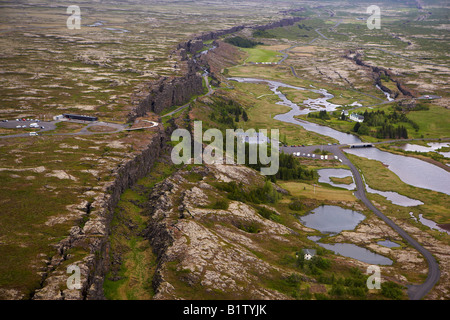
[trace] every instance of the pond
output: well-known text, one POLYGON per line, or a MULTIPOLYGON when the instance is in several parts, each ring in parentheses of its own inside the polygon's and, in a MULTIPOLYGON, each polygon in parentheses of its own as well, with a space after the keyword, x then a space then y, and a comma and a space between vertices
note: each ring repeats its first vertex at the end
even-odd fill
POLYGON ((364 215, 356 211, 346 209, 336 206, 324 205, 313 210, 308 214, 300 218, 300 220, 306 227, 318 230, 323 233, 336 234, 344 230, 353 230, 359 223, 365 219, 364 215))
POLYGON ((321 243, 317 244, 326 249, 334 251, 334 252, 343 256, 353 258, 358 260, 364 262, 375 265, 392 265, 393 261, 390 259, 381 255, 375 253, 367 249, 358 246, 353 244, 345 243, 327 244, 321 243))
MULTIPOLYGON (((313 210, 308 214, 299 219, 304 225, 310 228, 318 230, 323 233, 334 235, 342 231, 355 229, 358 224, 365 219, 364 215, 356 211, 335 206, 328 205, 324 205, 313 210)), ((353 258, 370 264, 385 265, 390 265, 394 262, 388 258, 356 245, 347 243, 343 243, 329 244, 318 242, 322 237, 318 236, 309 236, 308 239, 314 241, 320 246, 343 256, 353 258)))
POLYGON ((399 244, 389 240, 385 240, 377 242, 378 245, 381 245, 389 248, 400 247, 400 245, 399 244))
POLYGON ((326 183, 336 187, 344 188, 348 190, 354 190, 356 189, 356 185, 353 181, 351 184, 340 184, 332 182, 331 179, 332 177, 339 178, 353 177, 352 173, 350 170, 344 169, 322 169, 317 171, 319 175, 319 180, 317 180, 321 183, 326 183))
POLYGON ((423 214, 419 214, 419 219, 418 219, 414 216, 413 212, 408 213, 411 217, 413 219, 417 222, 419 222, 424 225, 430 227, 428 228, 449 234, 450 234, 450 231, 444 229, 439 226, 438 224, 431 220, 423 217, 423 214))

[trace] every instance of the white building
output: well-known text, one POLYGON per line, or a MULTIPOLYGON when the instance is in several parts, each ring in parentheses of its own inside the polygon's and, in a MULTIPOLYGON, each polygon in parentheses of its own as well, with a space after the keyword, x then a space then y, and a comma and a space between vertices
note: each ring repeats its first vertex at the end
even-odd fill
POLYGON ((349 118, 353 121, 360 122, 360 123, 364 122, 364 116, 357 114, 353 113, 351 114, 350 114, 349 118))

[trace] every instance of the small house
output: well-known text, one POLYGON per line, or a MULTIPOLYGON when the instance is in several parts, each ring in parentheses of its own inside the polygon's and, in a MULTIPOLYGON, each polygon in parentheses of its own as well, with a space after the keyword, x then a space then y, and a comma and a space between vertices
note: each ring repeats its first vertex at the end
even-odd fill
POLYGON ((353 121, 361 123, 364 122, 364 116, 357 114, 354 113, 350 114, 349 118, 353 121))

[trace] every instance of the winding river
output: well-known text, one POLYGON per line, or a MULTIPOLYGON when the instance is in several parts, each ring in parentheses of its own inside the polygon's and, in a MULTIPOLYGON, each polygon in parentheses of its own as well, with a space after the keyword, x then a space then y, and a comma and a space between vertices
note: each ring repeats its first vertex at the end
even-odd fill
MULTIPOLYGON (((232 77, 227 80, 248 83, 266 83, 272 92, 278 96, 280 100, 277 104, 284 105, 292 108, 289 112, 275 116, 274 119, 293 124, 299 125, 307 130, 336 139, 341 144, 353 144, 362 142, 357 136, 341 132, 328 127, 308 122, 308 121, 296 119, 295 116, 302 115, 322 110, 331 111, 335 111, 340 105, 333 104, 327 101, 335 97, 324 89, 310 89, 294 86, 277 81, 258 79, 254 78, 232 77), (308 99, 304 101, 305 108, 301 108, 296 104, 288 99, 279 89, 283 87, 306 91, 310 91, 322 94, 323 97, 316 99, 308 99)), ((376 148, 360 148, 356 149, 346 149, 345 152, 369 159, 378 160, 384 164, 404 182, 413 186, 444 193, 450 195, 450 173, 443 169, 427 162, 418 159, 382 151, 376 148)))
POLYGON ((357 136, 341 132, 328 127, 312 123, 307 121, 296 119, 295 116, 307 114, 311 112, 316 112, 321 110, 325 110, 328 112, 336 110, 340 105, 333 104, 327 101, 335 96, 322 89, 308 89, 291 85, 276 81, 268 80, 264 80, 253 78, 247 78, 233 77, 227 79, 229 80, 246 83, 266 83, 272 92, 278 96, 281 101, 277 102, 277 104, 284 105, 291 108, 291 109, 288 113, 276 115, 274 119, 288 123, 299 125, 308 131, 310 131, 330 137, 338 140, 340 144, 349 144, 360 143, 361 141, 357 136), (296 104, 288 99, 279 89, 283 87, 305 91, 309 91, 322 94, 323 97, 316 99, 308 99, 304 101, 306 108, 302 109, 296 104))

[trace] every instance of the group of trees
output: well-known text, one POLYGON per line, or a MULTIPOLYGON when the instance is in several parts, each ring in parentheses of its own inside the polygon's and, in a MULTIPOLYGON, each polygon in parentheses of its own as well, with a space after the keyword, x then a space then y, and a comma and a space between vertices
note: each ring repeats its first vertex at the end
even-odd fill
POLYGON ((280 153, 279 158, 279 162, 280 166, 278 172, 275 176, 273 180, 279 179, 282 180, 314 180, 317 176, 317 172, 314 170, 309 170, 302 166, 301 166, 299 161, 294 156, 290 154, 280 153))
POLYGON ((260 30, 258 29, 254 31, 252 35, 254 36, 252 37, 267 38, 276 38, 276 36, 264 30, 260 30))
POLYGON ((242 116, 242 121, 248 121, 248 115, 244 108, 233 100, 225 101, 219 100, 215 102, 215 110, 210 113, 209 118, 213 121, 219 122, 219 123, 227 125, 228 127, 236 129, 235 123, 240 121, 242 116))
POLYGON ((225 39, 225 42, 238 47, 245 48, 252 48, 258 45, 260 45, 263 43, 249 39, 238 36, 234 36, 236 37, 233 37, 225 39))
POLYGON ((380 139, 408 139, 408 133, 407 129, 403 126, 401 125, 397 127, 392 126, 394 125, 388 124, 383 124, 382 127, 378 128, 376 133, 376 137, 380 139))
POLYGON ((304 24, 300 24, 298 25, 299 29, 310 31, 313 30, 313 27, 307 26, 304 24))
POLYGON ((402 125, 396 125, 400 123, 409 123, 414 128, 416 132, 419 130, 418 124, 408 118, 405 113, 394 111, 387 115, 383 110, 379 110, 370 112, 366 111, 363 113, 364 121, 363 123, 356 122, 353 131, 361 135, 370 135, 380 139, 408 139, 408 131, 406 127, 402 125), (376 127, 377 131, 372 131, 369 127, 376 127))
MULTIPOLYGON (((227 199, 238 201, 255 204, 276 203, 282 196, 274 189, 272 184, 270 181, 266 181, 262 187, 260 186, 248 190, 244 187, 242 183, 237 183, 234 181, 228 183, 220 182, 216 183, 215 187, 222 191, 227 192, 227 199)), ((265 212, 262 210, 257 210, 262 212, 259 213, 264 216, 265 212)))
POLYGON ((320 256, 321 250, 318 250, 316 255, 315 255, 309 260, 305 259, 305 254, 301 251, 296 253, 297 257, 296 262, 296 266, 301 269, 305 272, 315 275, 321 275, 323 270, 327 270, 331 268, 331 260, 327 259, 320 256))
POLYGON ((324 120, 330 120, 330 117, 326 110, 322 110, 318 112, 313 112, 308 114, 308 117, 311 118, 316 118, 324 120))

